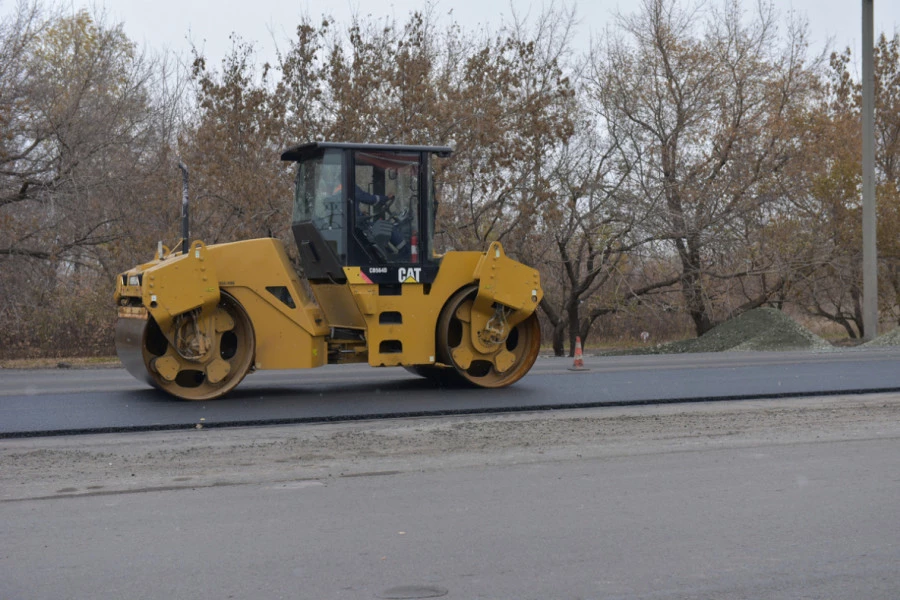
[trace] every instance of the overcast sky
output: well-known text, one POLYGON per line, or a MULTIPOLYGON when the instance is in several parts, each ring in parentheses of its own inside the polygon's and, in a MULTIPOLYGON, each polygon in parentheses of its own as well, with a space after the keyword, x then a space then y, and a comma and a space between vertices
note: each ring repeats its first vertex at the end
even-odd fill
MULTIPOLYGON (((75 10, 84 7, 104 7, 111 22, 123 22, 126 33, 135 41, 152 49, 166 48, 186 55, 191 43, 203 49, 211 64, 217 64, 230 48, 229 34, 236 31, 244 40, 253 42, 263 59, 272 59, 275 43, 285 48, 293 30, 302 15, 307 14, 317 20, 326 11, 342 23, 348 23, 352 14, 371 15, 377 18, 394 17, 402 24, 411 11, 420 10, 425 6, 425 0, 334 0, 330 2, 303 0, 256 0, 236 2, 200 0, 64 0, 75 10)), ((793 9, 809 19, 813 48, 819 51, 831 37, 839 49, 849 45, 856 51, 861 43, 861 0, 773 0, 776 8, 782 15, 793 9)), ((442 15, 452 10, 453 18, 467 29, 485 25, 494 30, 503 22, 510 22, 513 5, 518 15, 539 12, 548 2, 524 0, 438 0, 435 4, 437 14, 442 15)), ((576 49, 587 48, 592 34, 600 33, 618 8, 628 11, 639 3, 634 0, 583 0, 574 4, 581 22, 575 42, 576 49)), ((889 37, 900 28, 900 0, 875 0, 875 36, 884 31, 889 37)), ((0 11, 6 13, 14 7, 14 0, 0 0, 0 11)), ((743 0, 750 10, 757 0, 743 0)))

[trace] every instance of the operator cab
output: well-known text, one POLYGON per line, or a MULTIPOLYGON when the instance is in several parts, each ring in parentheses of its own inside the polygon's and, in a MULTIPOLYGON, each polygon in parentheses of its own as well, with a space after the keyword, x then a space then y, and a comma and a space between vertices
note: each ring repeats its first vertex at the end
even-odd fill
POLYGON ((298 247, 305 276, 312 281, 346 282, 345 266, 360 267, 361 275, 376 283, 431 283, 439 266, 432 249, 436 207, 430 159, 433 154, 446 158, 453 151, 448 147, 415 146, 314 142, 287 149, 280 158, 298 163, 295 182, 292 229, 298 247))

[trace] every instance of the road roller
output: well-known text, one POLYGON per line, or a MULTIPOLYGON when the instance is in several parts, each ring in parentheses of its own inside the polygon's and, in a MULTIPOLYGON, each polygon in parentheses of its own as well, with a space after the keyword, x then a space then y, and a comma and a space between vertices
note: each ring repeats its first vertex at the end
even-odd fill
POLYGON ((431 161, 450 156, 450 147, 316 142, 290 147, 280 157, 296 165, 291 226, 301 269, 292 264, 282 240, 267 238, 212 244, 189 239, 187 179, 184 184, 182 240, 171 249, 159 243, 151 260, 118 275, 115 296, 117 308, 116 345, 119 358, 133 376, 182 400, 216 399, 232 391, 248 373, 263 369, 306 369, 330 364, 367 363, 374 367, 401 366, 440 385, 467 385, 490 388, 509 386, 528 373, 540 351, 540 330, 536 310, 543 295, 538 271, 508 257, 497 240, 481 251, 449 251, 439 255, 434 248, 437 201, 431 161))

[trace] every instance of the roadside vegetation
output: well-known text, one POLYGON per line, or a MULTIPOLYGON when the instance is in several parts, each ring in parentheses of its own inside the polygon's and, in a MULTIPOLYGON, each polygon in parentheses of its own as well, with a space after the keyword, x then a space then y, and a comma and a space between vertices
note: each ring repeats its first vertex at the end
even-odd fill
MULTIPOLYGON (((180 157, 191 171, 192 235, 211 243, 265 236, 281 237, 289 248, 291 170, 278 157, 286 146, 319 139, 453 146, 456 153, 439 165, 439 249, 480 249, 499 239, 513 257, 540 269, 545 292, 540 312, 545 339, 557 356, 572 353, 577 335, 587 344, 638 346, 701 336, 722 323, 761 307, 780 311, 832 340, 862 338, 860 86, 854 65, 856 50, 810 47, 804 21, 764 5, 731 1, 644 0, 635 14, 621 17, 584 53, 571 47, 576 11, 556 5, 533 19, 514 19, 496 31, 469 30, 428 8, 401 21, 365 16, 344 24, 318 15, 298 21, 274 64, 259 64, 253 45, 234 33, 231 54, 215 66, 198 49, 187 57, 139 47, 101 14, 29 0, 0 21, 0 332, 0 359, 112 355, 115 312, 111 299, 116 274, 151 257, 159 240, 170 247, 179 240, 180 157)), ((876 163, 881 327, 892 330, 900 316, 900 37, 890 31, 876 42, 876 163)))

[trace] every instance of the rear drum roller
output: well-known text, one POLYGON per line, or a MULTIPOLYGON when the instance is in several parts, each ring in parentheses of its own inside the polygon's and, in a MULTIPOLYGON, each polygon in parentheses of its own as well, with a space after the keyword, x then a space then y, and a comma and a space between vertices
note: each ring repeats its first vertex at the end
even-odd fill
MULTIPOLYGON (((124 335, 117 335, 117 348, 123 363, 136 376, 137 358, 140 362, 145 379, 152 385, 176 397, 187 400, 208 400, 222 396, 236 387, 253 366, 255 351, 255 339, 251 322, 241 305, 231 296, 223 292, 213 315, 206 318, 214 320, 211 326, 205 327, 189 319, 175 320, 173 335, 180 347, 176 350, 169 342, 151 315, 145 323, 142 335, 133 337, 141 340, 138 357, 120 342, 124 335)), ((127 328, 130 324, 124 323, 119 328, 127 328)))
POLYGON ((442 311, 437 327, 438 353, 442 362, 453 367, 460 378, 479 387, 494 388, 505 387, 521 379, 532 367, 540 351, 540 329, 537 315, 533 313, 523 321, 512 327, 504 341, 488 354, 480 353, 471 342, 476 332, 472 332, 471 313, 477 293, 477 286, 469 286, 456 293, 447 303, 442 311))

